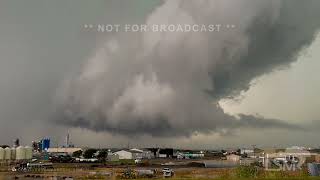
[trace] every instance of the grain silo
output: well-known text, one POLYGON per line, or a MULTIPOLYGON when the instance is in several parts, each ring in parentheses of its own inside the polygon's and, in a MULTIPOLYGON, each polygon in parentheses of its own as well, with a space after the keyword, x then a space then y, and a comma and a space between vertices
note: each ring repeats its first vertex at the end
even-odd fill
POLYGON ((25 158, 26 153, 26 149, 22 146, 18 146, 20 147, 16 148, 16 160, 24 160, 25 158))
POLYGON ((27 146, 25 147, 25 151, 26 155, 25 153, 25 159, 29 160, 32 159, 33 151, 33 149, 31 147, 27 146))
POLYGON ((11 159, 14 160, 16 159, 16 148, 12 147, 11 150, 11 159))
POLYGON ((4 155, 5 153, 4 159, 7 160, 11 160, 11 149, 8 147, 7 147, 3 150, 5 151, 4 155))
POLYGON ((4 160, 5 152, 5 151, 1 146, 0 148, 0 161, 4 160))

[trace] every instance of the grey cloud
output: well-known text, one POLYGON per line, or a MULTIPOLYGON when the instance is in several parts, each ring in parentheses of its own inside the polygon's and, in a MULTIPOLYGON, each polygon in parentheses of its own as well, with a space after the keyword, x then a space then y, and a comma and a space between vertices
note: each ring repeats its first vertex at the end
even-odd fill
POLYGON ((120 4, 118 0, 97 0, 93 2, 85 0, 57 0, 53 1, 49 0, 30 0, 26 1, 14 0, 0 0, 0 83, 1 87, 0 96, 0 116, 1 120, 0 133, 0 139, 1 143, 12 144, 12 139, 19 137, 24 142, 30 142, 39 136, 53 135, 57 136, 66 129, 62 128, 56 128, 57 124, 51 124, 52 118, 52 99, 58 86, 59 86, 62 80, 72 72, 79 69, 90 53, 94 52, 96 47, 104 37, 109 35, 102 33, 88 33, 83 29, 83 25, 87 23, 97 24, 100 23, 117 23, 121 22, 126 23, 132 22, 137 23, 144 20, 140 17, 147 12, 151 11, 155 3, 148 0, 124 1, 120 4), (127 6, 122 6, 125 2, 127 6), (143 6, 134 6, 139 4, 143 6), (122 11, 118 11, 121 7, 122 11))
POLYGON ((305 2, 297 0, 267 1, 245 0, 232 1, 220 0, 201 0, 197 1, 171 0, 165 2, 151 13, 147 19, 147 24, 163 24, 186 23, 206 24, 225 23, 235 24, 236 28, 232 30, 224 30, 220 32, 188 33, 157 33, 153 32, 137 34, 126 33, 109 37, 108 40, 84 66, 80 72, 65 80, 62 87, 57 93, 56 102, 58 123, 70 126, 86 128, 97 131, 106 131, 114 133, 129 135, 136 134, 146 134, 156 136, 189 136, 195 133, 227 132, 239 127, 258 128, 274 128, 301 129, 297 126, 279 120, 260 118, 254 116, 242 115, 237 118, 224 113, 222 109, 218 104, 219 100, 232 97, 249 88, 251 80, 261 75, 288 65, 295 61, 300 51, 311 43, 320 26, 320 22, 314 17, 319 17, 320 2, 316 0, 305 2), (296 13, 303 10, 309 13, 296 13))
POLYGON ((291 124, 289 124, 278 119, 273 119, 256 116, 250 115, 240 114, 238 115, 240 120, 240 121, 236 123, 235 124, 236 127, 241 126, 241 127, 256 128, 280 128, 294 130, 305 130, 305 128, 299 125, 291 124))
MULTIPOLYGON (((295 0, 291 1, 285 0, 287 1, 282 1, 282 7, 278 18, 275 23, 270 24, 263 14, 252 21, 252 25, 248 27, 246 32, 250 39, 248 46, 248 51, 237 63, 231 64, 222 64, 218 66, 217 71, 212 72, 213 82, 216 88, 214 94, 218 97, 234 96, 238 95, 240 91, 249 89, 251 80, 258 76, 262 75, 281 68, 288 67, 292 62, 296 61, 300 51, 309 46, 313 41, 319 30, 320 22, 314 19, 320 16, 318 9, 319 7, 319 2, 315 0, 304 2, 295 0)), ((228 55, 224 58, 228 59, 228 55)))

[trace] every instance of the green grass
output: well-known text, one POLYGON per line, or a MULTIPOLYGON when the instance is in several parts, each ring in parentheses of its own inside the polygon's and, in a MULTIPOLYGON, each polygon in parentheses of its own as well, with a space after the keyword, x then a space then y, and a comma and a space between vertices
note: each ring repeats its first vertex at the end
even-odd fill
POLYGON ((252 180, 250 179, 259 180, 275 180, 282 179, 305 180, 303 179, 310 180, 320 180, 320 177, 310 177, 305 169, 304 170, 296 171, 266 171, 262 168, 259 168, 255 166, 241 166, 227 172, 218 178, 217 177, 218 180, 222 179, 233 180, 247 180, 245 179, 252 180))

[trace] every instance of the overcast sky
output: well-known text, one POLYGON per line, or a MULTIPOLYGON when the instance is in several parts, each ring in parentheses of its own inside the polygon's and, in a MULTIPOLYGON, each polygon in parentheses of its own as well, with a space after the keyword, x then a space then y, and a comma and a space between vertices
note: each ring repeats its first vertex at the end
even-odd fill
MULTIPOLYGON (((117 35, 113 33, 105 33, 89 32, 84 28, 84 24, 111 24, 155 22, 161 17, 176 11, 167 7, 175 7, 175 3, 163 5, 163 1, 137 0, 96 0, 92 1, 82 0, 30 0, 26 1, 12 0, 0 0, 0 144, 12 144, 13 138, 20 138, 23 145, 28 145, 33 141, 47 136, 52 139, 54 144, 62 144, 68 128, 71 133, 71 141, 80 146, 124 147, 128 144, 138 147, 147 146, 199 147, 210 148, 258 145, 259 146, 284 146, 297 145, 318 147, 317 140, 319 135, 320 119, 320 95, 320 71, 320 34, 313 39, 308 38, 302 45, 292 49, 299 52, 295 59, 269 65, 261 61, 261 66, 268 66, 268 69, 260 68, 252 73, 252 78, 239 79, 244 87, 235 83, 238 79, 230 79, 226 84, 219 82, 224 80, 220 67, 227 68, 229 73, 241 71, 246 68, 228 68, 217 65, 230 63, 217 59, 210 66, 218 68, 215 78, 216 82, 214 91, 213 104, 218 103, 226 114, 220 112, 220 106, 211 110, 218 115, 211 115, 209 107, 193 111, 194 107, 207 105, 198 94, 196 86, 203 89, 208 87, 209 72, 203 72, 203 63, 189 63, 193 66, 182 66, 180 60, 170 64, 174 67, 181 66, 181 70, 192 71, 192 80, 197 82, 190 83, 172 72, 167 64, 161 64, 153 52, 149 57, 155 57, 152 63, 130 64, 124 60, 124 65, 110 60, 110 66, 117 70, 132 71, 133 74, 143 71, 141 83, 138 78, 132 78, 132 82, 139 84, 131 87, 118 87, 123 92, 118 102, 106 103, 112 95, 106 91, 106 87, 117 86, 116 79, 124 80, 131 79, 132 74, 117 76, 118 72, 102 74, 113 80, 104 79, 105 85, 101 90, 107 95, 99 96, 104 102, 101 108, 129 105, 137 90, 144 91, 145 102, 153 104, 151 111, 141 109, 142 114, 156 124, 163 121, 154 118, 153 113, 158 111, 175 119, 181 118, 177 114, 181 113, 181 109, 174 109, 168 113, 164 99, 183 99, 190 96, 190 103, 184 100, 178 101, 170 101, 168 107, 181 106, 192 110, 192 115, 196 116, 203 112, 204 119, 203 124, 209 128, 200 125, 189 131, 178 125, 182 122, 168 120, 168 131, 165 126, 151 132, 145 128, 154 128, 153 124, 141 125, 141 133, 135 133, 139 129, 116 128, 119 124, 113 121, 127 122, 126 118, 139 119, 131 121, 140 123, 139 118, 134 117, 120 109, 121 117, 116 110, 106 113, 102 129, 97 128, 102 122, 93 120, 88 125, 87 121, 79 123, 71 119, 56 120, 62 115, 57 115, 55 102, 57 94, 68 78, 76 79, 75 77, 91 72, 91 62, 105 58, 98 49, 104 48, 109 39, 118 38, 121 54, 128 53, 129 58, 133 54, 131 46, 135 46, 135 35, 117 35), (263 117, 261 122, 246 128, 240 121, 238 125, 228 125, 232 120, 229 116, 243 114, 263 117), (144 75, 148 73, 145 67, 153 66, 150 76, 157 75, 150 83, 155 83, 151 89, 144 83, 144 75), (183 88, 187 88, 185 95, 170 96, 183 88), (148 95, 153 96, 153 87, 161 99, 147 99, 148 95), (210 121, 210 117, 226 119, 225 121, 210 121), (236 94, 226 93, 230 88, 235 88, 236 94), (223 134, 219 127, 227 129, 228 133, 223 134), (120 39, 129 36, 130 42, 120 39), (166 87, 157 81, 166 82, 166 87), (290 128, 296 125, 303 128, 290 128), (166 130, 170 136, 164 136, 166 130), (269 124, 267 119, 274 120, 269 124), (260 124, 266 124, 266 129, 260 124), (115 118, 109 121, 110 116, 115 118), (249 86, 245 85, 248 80, 249 86)), ((218 20, 228 19, 232 23, 247 25, 255 15, 262 11, 272 20, 283 22, 286 18, 275 14, 282 11, 277 3, 269 5, 268 3, 253 3, 251 12, 243 15, 249 17, 238 20, 234 18, 238 13, 217 12, 218 20)), ((233 34, 224 33, 210 36, 209 40, 216 38, 218 42, 226 39, 232 44, 230 52, 226 49, 226 53, 245 57, 246 52, 256 55, 250 49, 251 45, 241 45, 250 40, 240 29, 233 34), (235 44, 240 44, 239 48, 235 44)), ((83 82, 77 80, 70 83, 75 85, 71 91, 67 90, 65 102, 70 102, 69 97, 79 98, 79 104, 87 101, 86 96, 97 95, 92 92, 73 90, 82 88, 83 82)), ((74 115, 78 111, 89 119, 93 117, 91 112, 87 114, 83 112, 91 111, 91 107, 79 106, 70 108, 74 115)), ((198 10, 186 3, 179 17, 185 12, 197 18, 198 10)), ((305 29, 313 29, 302 33, 310 33, 310 38, 319 26, 315 23, 306 24, 305 29)), ((222 3, 217 0, 216 4, 237 11, 231 3, 222 3)), ((305 1, 305 8, 320 5, 315 1, 305 1)), ((279 6, 286 6, 288 13, 296 9, 294 0, 291 6, 287 4, 279 6)), ((190 49, 200 48, 195 40, 190 38, 190 49)), ((309 15, 315 19, 302 19, 302 21, 316 21, 320 16, 312 16, 312 8, 309 15)), ((195 50, 194 57, 200 60, 205 58, 197 55, 204 52, 195 50)), ((174 54, 168 53, 168 58, 182 58, 174 54)), ((170 52, 164 47, 160 47, 162 53, 170 52)), ((285 43, 279 43, 281 48, 287 49, 285 43)), ((235 63, 243 62, 243 58, 239 58, 235 63)), ((266 56, 265 61, 274 57, 266 56)), ((251 75, 240 73, 243 77, 251 75)), ((192 119, 185 122, 193 124, 192 119)), ((217 44, 208 42, 212 47, 217 44)), ((289 19, 288 24, 295 24, 289 19)), ((218 47, 213 52, 220 52, 218 47)), ((182 47, 179 52, 185 53, 182 47)), ((269 50, 265 52, 272 52, 278 50, 269 50)), ((178 17, 172 20, 180 21, 178 17)), ((143 52, 147 50, 136 49, 143 52)))

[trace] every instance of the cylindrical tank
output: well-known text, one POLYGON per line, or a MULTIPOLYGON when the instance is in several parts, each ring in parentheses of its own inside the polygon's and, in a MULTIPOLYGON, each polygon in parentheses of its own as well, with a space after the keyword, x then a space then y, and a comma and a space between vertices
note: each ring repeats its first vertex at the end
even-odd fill
POLYGON ((20 147, 16 148, 16 160, 24 160, 25 159, 26 151, 24 147, 22 146, 18 146, 20 147))
POLYGON ((12 147, 14 148, 11 148, 11 159, 14 160, 16 159, 16 148, 12 147))
POLYGON ((29 160, 32 159, 33 151, 33 149, 31 147, 27 146, 25 147, 25 151, 26 155, 25 153, 25 159, 29 160))
POLYGON ((5 152, 5 151, 1 146, 0 148, 0 161, 4 160, 5 152))
POLYGON ((8 147, 7 147, 4 149, 5 153, 4 159, 7 160, 11 160, 11 149, 8 147))

